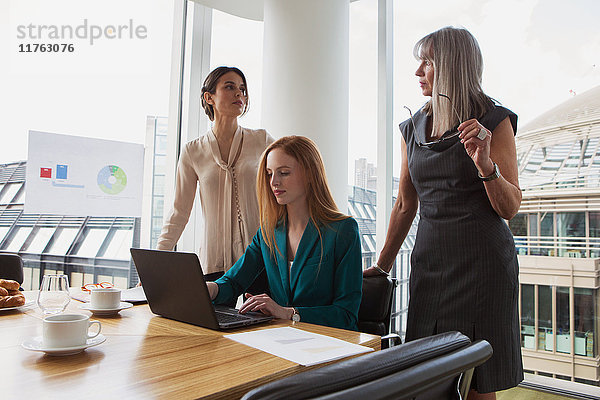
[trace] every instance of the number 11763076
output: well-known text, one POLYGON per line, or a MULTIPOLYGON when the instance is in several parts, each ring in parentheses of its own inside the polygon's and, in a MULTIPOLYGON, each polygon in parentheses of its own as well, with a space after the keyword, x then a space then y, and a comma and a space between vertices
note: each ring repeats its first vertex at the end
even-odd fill
POLYGON ((63 53, 67 52, 71 53, 75 51, 74 44, 70 43, 55 43, 51 44, 37 43, 22 43, 18 45, 18 53, 57 53, 61 52, 63 53))

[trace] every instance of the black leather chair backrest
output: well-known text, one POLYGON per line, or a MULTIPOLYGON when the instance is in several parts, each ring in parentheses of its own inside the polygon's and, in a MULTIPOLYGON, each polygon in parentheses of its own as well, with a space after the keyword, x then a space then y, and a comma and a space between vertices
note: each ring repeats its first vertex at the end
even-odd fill
POLYGON ((413 400, 451 400, 466 399, 472 375, 468 375, 469 382, 465 383, 461 382, 462 374, 484 362, 492 355, 491 345, 486 341, 481 340, 462 348, 424 362, 402 371, 397 372, 388 376, 334 393, 313 397, 314 400, 330 400, 334 399, 355 400, 380 400, 384 399, 413 400), (466 386, 467 390, 460 392, 460 386, 466 386))
POLYGON ((315 399, 358 399, 362 400, 427 398, 444 399, 457 399, 458 380, 462 372, 482 363, 493 354, 489 343, 482 341, 471 344, 467 337, 458 332, 447 332, 368 354, 295 375, 264 385, 249 392, 242 398, 246 400, 271 400, 279 399, 292 400, 315 399))
POLYGON ((21 258, 19 255, 12 253, 4 253, 0 252, 0 278, 4 279, 8 279, 17 281, 21 285, 24 279, 23 272, 23 263, 21 258))
POLYGON ((392 302, 396 281, 384 275, 380 276, 363 277, 362 297, 358 317, 358 331, 383 336, 388 334, 390 330, 390 322, 392 302))

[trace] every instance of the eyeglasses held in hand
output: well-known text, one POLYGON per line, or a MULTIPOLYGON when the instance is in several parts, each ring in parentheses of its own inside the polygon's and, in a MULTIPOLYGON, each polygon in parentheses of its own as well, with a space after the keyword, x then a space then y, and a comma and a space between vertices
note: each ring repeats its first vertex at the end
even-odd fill
POLYGON ((91 289, 102 288, 112 288, 113 286, 113 284, 109 282, 100 282, 102 283, 92 284, 86 284, 81 287, 82 290, 90 293, 91 289))
MULTIPOLYGON (((444 94, 438 93, 438 95, 444 98, 448 99, 449 102, 459 121, 459 125, 448 131, 443 134, 439 139, 432 141, 422 143, 422 142, 417 141, 417 145, 421 147, 425 147, 430 148, 438 144, 446 141, 457 136, 461 133, 458 129, 458 126, 462 123, 459 115, 451 100, 448 96, 444 94)), ((410 109, 406 106, 404 106, 408 111, 410 115, 411 123, 413 124, 413 128, 416 132, 416 128, 414 122, 412 113, 410 109)))

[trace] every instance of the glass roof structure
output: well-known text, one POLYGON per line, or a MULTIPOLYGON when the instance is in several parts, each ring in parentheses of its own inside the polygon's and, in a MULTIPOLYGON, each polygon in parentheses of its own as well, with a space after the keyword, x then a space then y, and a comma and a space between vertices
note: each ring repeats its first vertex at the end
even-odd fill
POLYGON ((71 286, 107 280, 121 287, 129 287, 137 283, 137 275, 129 254, 129 247, 139 247, 140 218, 123 217, 68 216, 24 213, 25 172, 26 161, 0 165, 0 252, 18 253, 23 258, 25 269, 25 281, 23 285, 24 289, 37 289, 44 273, 64 272, 71 277, 71 286))
POLYGON ((555 191, 576 190, 600 190, 600 86, 577 95, 540 116, 520 129, 516 137, 518 157, 520 185, 525 192, 548 190, 555 191))

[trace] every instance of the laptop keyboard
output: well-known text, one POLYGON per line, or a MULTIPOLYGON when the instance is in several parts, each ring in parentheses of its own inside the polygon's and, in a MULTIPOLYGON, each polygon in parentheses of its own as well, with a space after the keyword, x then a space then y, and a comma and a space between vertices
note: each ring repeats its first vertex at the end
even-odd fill
POLYGON ((235 322, 237 321, 250 319, 248 317, 238 314, 230 314, 219 312, 215 312, 216 315, 218 323, 222 324, 223 323, 235 322))

